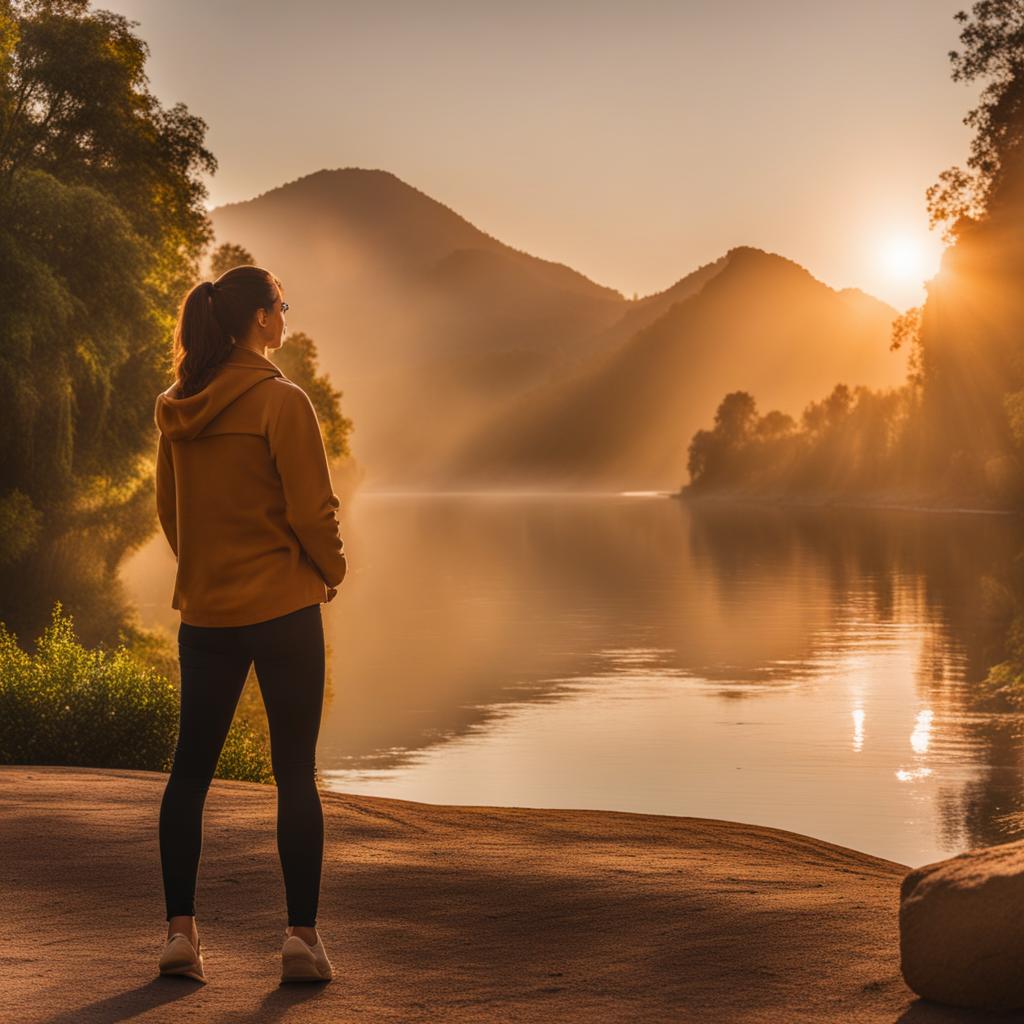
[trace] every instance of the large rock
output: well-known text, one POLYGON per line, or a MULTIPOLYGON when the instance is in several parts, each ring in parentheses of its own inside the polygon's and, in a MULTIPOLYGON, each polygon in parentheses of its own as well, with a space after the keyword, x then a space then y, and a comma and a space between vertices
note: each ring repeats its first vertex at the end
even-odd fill
POLYGON ((956 1006, 989 1009, 1024 1009, 1024 840, 982 849, 975 849, 946 860, 922 866, 908 873, 901 883, 899 916, 901 968, 906 984, 922 997, 956 1006))

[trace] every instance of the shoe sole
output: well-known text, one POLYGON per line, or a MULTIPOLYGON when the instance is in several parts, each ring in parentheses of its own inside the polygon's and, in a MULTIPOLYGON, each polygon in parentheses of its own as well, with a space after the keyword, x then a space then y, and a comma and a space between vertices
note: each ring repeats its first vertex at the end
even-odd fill
POLYGON ((308 957, 301 955, 286 955, 282 957, 283 965, 281 982, 300 981, 327 981, 332 980, 331 974, 323 975, 315 962, 308 957))
POLYGON ((205 976, 194 963, 188 963, 177 966, 166 966, 160 968, 160 974, 166 976, 175 976, 188 977, 198 981, 206 982, 205 976))

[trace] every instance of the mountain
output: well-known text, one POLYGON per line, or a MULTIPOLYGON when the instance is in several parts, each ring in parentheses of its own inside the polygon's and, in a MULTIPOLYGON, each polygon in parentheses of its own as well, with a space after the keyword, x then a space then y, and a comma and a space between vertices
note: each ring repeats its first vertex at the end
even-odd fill
POLYGON ((321 365, 343 391, 344 412, 355 420, 351 447, 368 472, 367 484, 430 478, 434 459, 470 433, 491 402, 511 398, 587 355, 592 338, 618 321, 629 303, 619 292, 595 283, 569 267, 513 249, 475 227, 452 210, 385 171, 349 168, 318 171, 251 199, 211 210, 216 241, 241 244, 281 279, 290 306, 289 327, 307 332, 317 341, 321 365))
POLYGON ((282 280, 294 325, 326 343, 323 361, 330 372, 353 379, 419 359, 523 346, 568 353, 618 318, 627 300, 617 291, 597 284, 568 267, 523 253, 492 238, 447 207, 385 171, 350 168, 318 171, 246 201, 219 207, 210 212, 217 241, 241 243, 282 280))
POLYGON ((906 353, 888 351, 889 331, 897 310, 853 288, 836 292, 791 260, 750 247, 737 247, 728 252, 717 272, 681 302, 674 303, 620 347, 595 360, 571 378, 534 390, 528 398, 500 410, 443 468, 443 478, 493 486, 591 486, 642 489, 675 488, 686 481, 687 446, 695 430, 711 425, 716 407, 727 391, 746 390, 753 394, 762 413, 777 408, 797 418, 807 402, 825 395, 837 382, 878 388, 900 385, 906 377, 906 353))
POLYGON ((280 278, 290 306, 288 327, 309 333, 317 342, 322 367, 343 392, 343 409, 355 422, 351 448, 367 471, 366 485, 431 487, 538 481, 571 485, 678 486, 690 433, 707 423, 724 392, 747 386, 761 403, 780 404, 792 413, 840 380, 877 386, 902 380, 904 354, 888 353, 888 328, 897 311, 853 289, 834 291, 788 260, 742 246, 693 271, 662 292, 632 301, 572 269, 509 247, 387 171, 346 168, 315 172, 248 200, 211 210, 216 241, 241 244, 280 278))

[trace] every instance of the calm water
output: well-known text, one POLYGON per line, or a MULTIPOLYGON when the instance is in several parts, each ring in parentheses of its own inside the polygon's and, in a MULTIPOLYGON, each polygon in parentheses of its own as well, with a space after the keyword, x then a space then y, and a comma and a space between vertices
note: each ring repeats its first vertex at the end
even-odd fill
MULTIPOLYGON (((323 607, 331 669, 330 696, 319 747, 320 776, 333 789, 436 803, 608 809, 735 820, 793 830, 912 865, 1024 835, 1024 717, 971 711, 967 696, 994 656, 989 601, 993 581, 1024 545, 1019 526, 1002 517, 857 510, 802 510, 728 506, 698 508, 660 496, 360 495, 344 510, 343 526, 351 570, 336 599, 323 607)), ((173 559, 160 536, 128 563, 123 577, 147 624, 178 625, 170 604, 173 559)))

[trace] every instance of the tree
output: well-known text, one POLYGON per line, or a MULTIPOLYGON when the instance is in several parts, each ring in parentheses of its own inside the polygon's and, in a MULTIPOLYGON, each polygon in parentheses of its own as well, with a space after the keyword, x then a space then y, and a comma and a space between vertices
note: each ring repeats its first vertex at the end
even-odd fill
POLYGON ((716 411, 714 422, 715 431, 727 445, 737 444, 748 437, 757 418, 756 403, 752 395, 743 390, 726 394, 716 411))
MULTIPOLYGON (((333 459, 352 456, 347 438, 354 428, 353 421, 342 414, 340 402, 343 392, 334 388, 328 375, 319 373, 317 348, 313 338, 302 332, 288 333, 282 347, 272 353, 271 361, 278 365, 284 374, 306 392, 318 414, 327 453, 333 459)), ((235 243, 225 242, 215 249, 210 259, 211 276, 215 279, 228 270, 239 265, 256 265, 255 258, 247 249, 235 243)))
POLYGON ((775 441, 790 435, 796 428, 796 422, 791 416, 778 410, 773 410, 758 419, 754 432, 758 439, 765 441, 775 441))
POLYGON ((922 311, 919 342, 923 380, 920 464, 943 489, 956 493, 960 500, 1004 503, 1015 488, 1006 486, 1007 473, 1020 475, 1024 493, 1024 466, 1017 436, 1018 396, 1024 388, 1024 298, 1019 284, 1024 277, 1024 0, 983 0, 955 16, 962 25, 960 50, 951 52, 955 80, 985 82, 979 103, 964 121, 974 129, 966 170, 952 169, 928 192, 931 219, 947 224, 946 237, 953 243, 943 257, 943 271, 928 284, 928 299, 922 311))
POLYGON ((215 280, 231 269, 237 266, 250 266, 255 265, 255 260, 251 253, 240 245, 226 242, 215 249, 210 259, 210 278, 215 280))
POLYGON ((834 386, 833 390, 825 400, 826 422, 831 427, 835 427, 841 424, 849 414, 853 399, 849 387, 844 383, 839 383, 834 386))
POLYGON ((318 414, 328 455, 335 459, 349 456, 348 434, 354 429, 352 420, 342 414, 340 402, 343 392, 332 387, 329 376, 319 373, 316 345, 312 338, 302 332, 288 333, 282 347, 272 353, 272 359, 287 377, 302 388, 308 395, 318 414))
MULTIPOLYGON (((727 476, 736 474, 741 457, 759 426, 755 400, 747 391, 737 391, 726 395, 717 408, 712 431, 698 429, 689 443, 687 464, 692 486, 701 487, 727 476)), ((779 414, 770 412, 769 417, 773 423, 779 414)))
POLYGON ((907 382, 914 387, 922 387, 924 383, 924 371, 923 354, 921 346, 921 327, 923 307, 920 305, 909 309, 894 319, 891 326, 890 351, 896 351, 905 345, 910 346, 911 351, 908 360, 907 382))
POLYGON ((931 225, 946 224, 945 239, 950 242, 960 235, 966 224, 983 216, 1002 189, 1015 175, 1020 176, 1024 156, 1024 0, 979 0, 973 4, 970 15, 961 9, 954 17, 963 27, 959 37, 964 48, 949 53, 953 68, 952 80, 972 82, 978 79, 988 79, 980 103, 967 114, 963 123, 974 129, 966 171, 957 166, 944 171, 926 193, 931 225))
POLYGON ((165 110, 148 90, 144 67, 148 49, 123 16, 89 10, 87 0, 0 0, 0 278, 3 282, 4 315, 0 316, 0 431, 6 439, 0 454, 0 521, 28 500, 47 526, 68 529, 81 516, 128 516, 122 526, 138 534, 142 491, 152 480, 145 458, 153 446, 153 399, 169 377, 174 316, 182 292, 195 281, 199 257, 212 235, 200 172, 216 170, 216 160, 203 144, 206 124, 180 104, 165 110))
POLYGON ((0 199, 1 205, 20 168, 44 170, 67 184, 88 186, 115 199, 137 233, 154 247, 159 272, 152 281, 167 294, 171 307, 191 283, 199 256, 213 235, 204 204, 208 192, 197 172, 217 170, 216 158, 203 144, 207 124, 179 103, 166 110, 148 90, 145 64, 150 48, 131 31, 137 23, 108 11, 90 11, 86 0, 0 0, 0 199))

